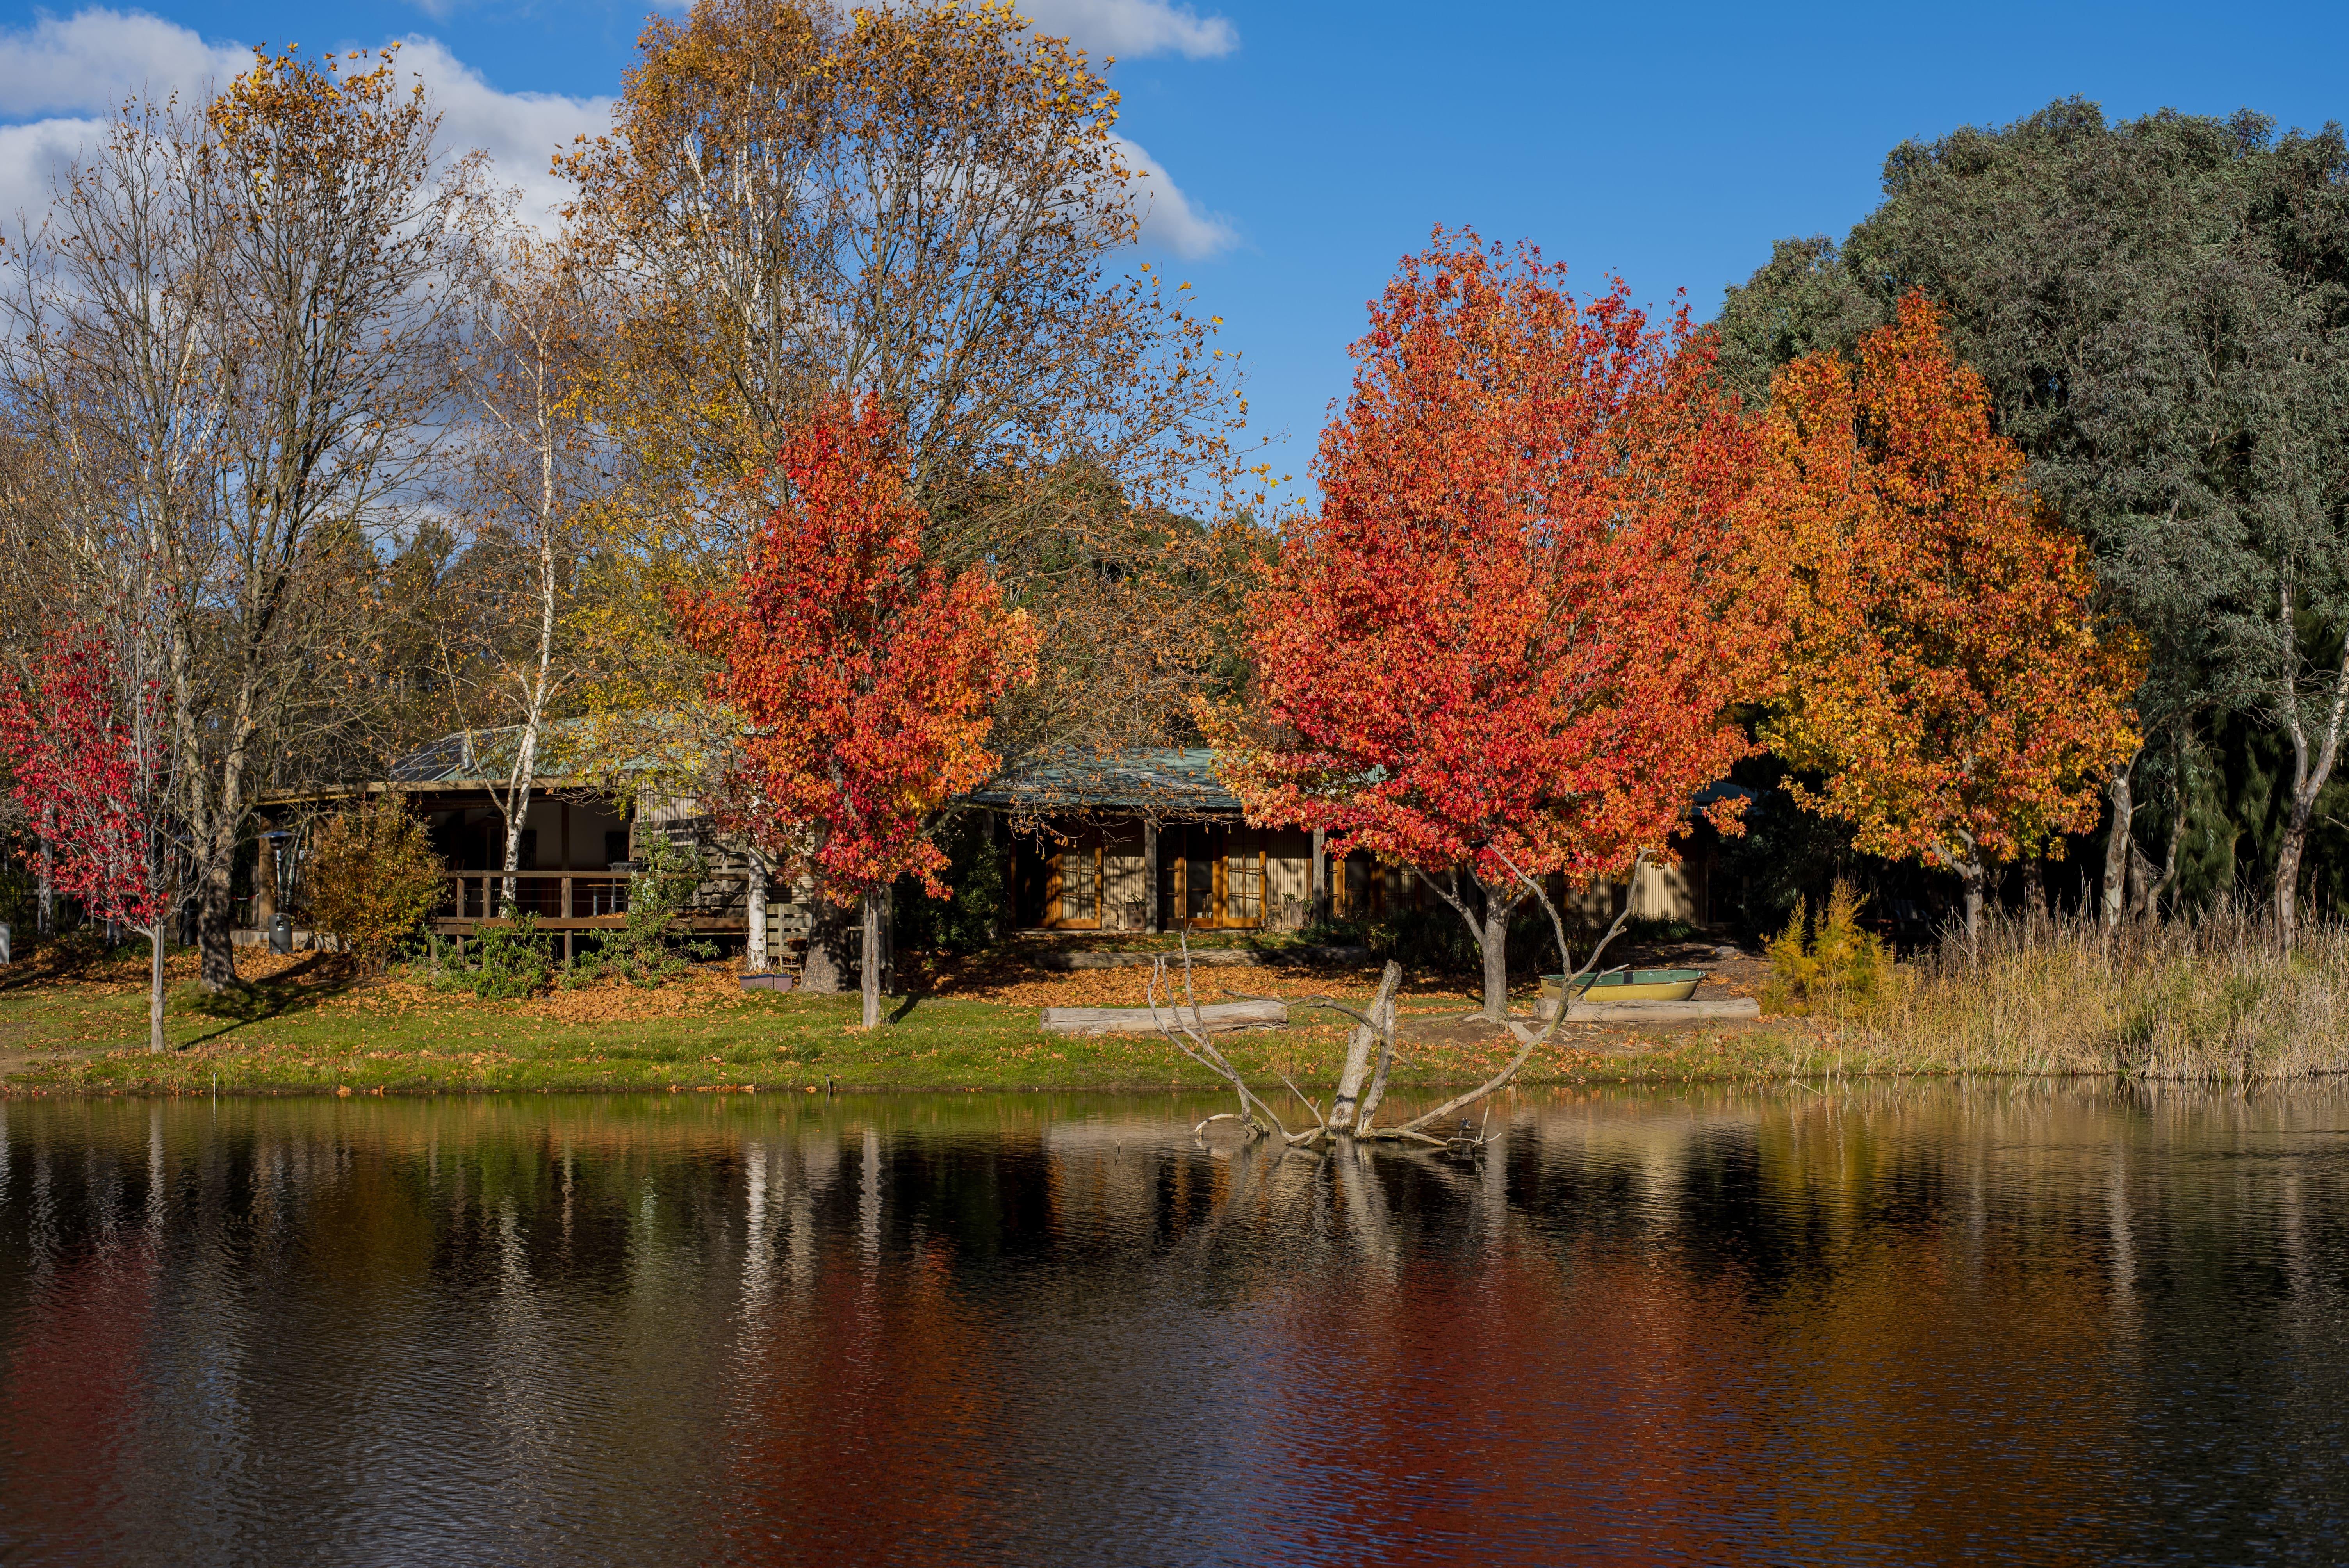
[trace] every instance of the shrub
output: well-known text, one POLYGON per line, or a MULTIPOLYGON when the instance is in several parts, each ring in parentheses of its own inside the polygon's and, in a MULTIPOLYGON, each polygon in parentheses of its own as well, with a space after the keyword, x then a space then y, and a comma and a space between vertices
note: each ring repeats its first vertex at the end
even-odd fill
POLYGON ((692 959, 716 956, 714 945, 682 940, 682 912, 708 873, 704 862, 691 848, 656 841, 646 861, 646 869, 631 878, 628 907, 623 926, 602 938, 595 954, 597 971, 644 987, 656 987, 686 973, 692 959))
POLYGON ((900 948, 972 952, 989 946, 1000 938, 1009 868, 1003 847, 996 842, 988 816, 974 812, 954 819, 940 828, 936 841, 948 855, 948 865, 941 876, 951 891, 947 899, 932 899, 924 892, 917 879, 901 878, 893 892, 895 942, 900 948))
POLYGON ((478 963, 469 973, 470 990, 483 999, 513 1000, 533 995, 549 985, 553 970, 547 937, 537 930, 535 917, 525 914, 511 917, 511 923, 481 927, 480 932, 478 963))
POLYGON ((1884 995, 1892 966, 1881 938, 1859 926, 1858 916, 1864 901, 1848 881, 1837 878, 1814 932, 1810 928, 1806 901, 1797 897, 1792 917, 1785 930, 1767 945, 1771 974, 1763 995, 1764 1006, 1772 1012, 1841 1017, 1862 1016, 1884 995))
POLYGON ((399 938, 417 928, 442 894, 446 867, 431 851, 425 826, 409 812, 403 798, 387 794, 328 819, 321 830, 306 872, 306 914, 313 926, 336 935, 344 953, 367 972, 380 972, 399 938))

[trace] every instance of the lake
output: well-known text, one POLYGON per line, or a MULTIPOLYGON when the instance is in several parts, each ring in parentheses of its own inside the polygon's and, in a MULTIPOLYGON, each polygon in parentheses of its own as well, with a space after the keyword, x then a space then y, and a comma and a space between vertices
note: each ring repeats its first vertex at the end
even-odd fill
POLYGON ((2243 1095, 1935 1084, 1769 1091, 1684 1085, 1518 1094, 1495 1112, 1484 1158, 1363 1150, 1288 1157, 1189 1129, 1222 1101, 1186 1097, 885 1096, 0 1101, 0 1561, 140 1563, 2081 1563, 2339 1562, 2349 1556, 2349 1093, 2303 1087, 2243 1095))

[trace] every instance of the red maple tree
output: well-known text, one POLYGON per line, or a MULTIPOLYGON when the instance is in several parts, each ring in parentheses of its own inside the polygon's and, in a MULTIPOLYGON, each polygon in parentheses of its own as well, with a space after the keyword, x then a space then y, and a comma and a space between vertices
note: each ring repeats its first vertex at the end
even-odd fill
POLYGON ((789 498, 765 522, 732 593, 681 597, 673 606, 688 644, 721 662, 709 695, 740 717, 746 731, 738 757, 710 805, 721 827, 749 837, 774 864, 811 875, 833 902, 864 908, 864 1023, 879 1023, 879 903, 899 876, 914 875, 936 897, 947 861, 932 836, 946 804, 990 777, 999 760, 987 748, 996 701, 1032 676, 1038 637, 1027 615, 1005 604, 999 584, 976 567, 952 576, 922 558, 923 511, 907 495, 901 424, 886 408, 869 400, 861 407, 841 405, 797 428, 785 443, 776 464, 789 498))
POLYGON ((1818 789, 1789 784, 1798 803, 1852 824, 1857 848, 1891 859, 1915 858, 1959 875, 1968 933, 1977 929, 1988 866, 2063 848, 2063 834, 2089 830, 2100 812, 2100 782, 2138 747, 2127 701, 2141 672, 2137 637, 2123 628, 2100 635, 2092 613, 2093 572, 2083 542, 2048 513, 2023 482, 2021 450, 1992 429, 1985 387, 1949 349, 1936 306, 1914 292, 1899 304, 1897 321, 1862 338, 1856 365, 1826 353, 1794 362, 1775 377, 1754 491, 1757 548, 1789 628, 1764 740, 1792 765, 1823 774, 1818 789))
POLYGON ((49 872, 56 890, 79 901, 88 915, 143 930, 150 937, 150 1051, 164 1050, 162 972, 163 927, 170 905, 162 798, 165 766, 158 696, 150 684, 127 677, 107 640, 84 625, 68 624, 49 633, 36 675, 0 682, 0 747, 6 748, 12 799, 41 828, 51 855, 49 872))
POLYGON ((1485 1016, 1506 1016, 1506 926, 1532 876, 1558 872, 1581 884, 1626 873, 1641 851, 1668 860, 1697 793, 1753 748, 1726 710, 1757 676, 1769 651, 1758 601, 1737 591, 1745 569, 1737 506, 1750 462, 1750 436, 1713 381, 1710 342, 1692 332, 1684 306, 1659 324, 1633 306, 1621 283, 1578 304, 1532 246, 1485 250, 1472 231, 1437 232, 1429 250, 1406 261, 1371 312, 1347 407, 1321 439, 1319 514, 1292 523, 1246 619, 1257 675, 1253 704, 1207 714, 1226 779, 1256 822, 1325 828, 1336 849, 1362 848, 1422 871, 1466 923, 1483 954, 1485 1016))

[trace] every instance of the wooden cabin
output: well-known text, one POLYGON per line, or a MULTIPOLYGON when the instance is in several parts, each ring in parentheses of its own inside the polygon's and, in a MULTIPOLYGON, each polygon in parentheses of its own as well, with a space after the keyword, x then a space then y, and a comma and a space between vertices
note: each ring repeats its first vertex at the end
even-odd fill
MULTIPOLYGON (((1009 848, 1009 924, 1017 929, 1046 931, 1294 930, 1323 920, 1375 920, 1410 910, 1445 907, 1425 877, 1361 851, 1332 860, 1317 832, 1250 827, 1235 798, 1215 775, 1212 751, 1193 749, 1141 752, 1109 760, 1071 758, 1006 773, 969 797, 998 814, 998 837, 1009 848)), ((1635 918, 1680 918, 1700 925, 1714 921, 1713 835, 1701 828, 1680 863, 1643 868, 1637 887, 1601 887, 1573 897, 1575 908, 1585 919, 1611 917, 1629 900, 1635 918)))
MULTIPOLYGON (((1360 851, 1333 861, 1317 832, 1253 827, 1215 772, 1212 751, 1168 748, 1103 759, 1073 755, 1006 772, 967 798, 987 812, 1009 861, 1005 916, 1010 928, 1053 933, 1295 930, 1322 920, 1376 919, 1443 905, 1426 879, 1360 851)), ((625 923, 632 883, 657 837, 697 848, 709 870, 682 919, 685 929, 725 944, 748 943, 753 920, 765 922, 767 952, 780 961, 811 927, 810 889, 756 889, 749 861, 726 844, 688 797, 624 807, 610 788, 557 772, 538 779, 524 823, 511 901, 572 953, 576 937, 625 923)), ((448 891, 425 923, 433 934, 464 938, 500 915, 505 903, 504 820, 498 804, 519 732, 495 729, 446 737, 398 759, 385 778, 340 793, 406 792, 450 869, 448 891)), ((1647 868, 1636 889, 1597 889, 1575 901, 1585 917, 1612 913, 1628 895, 1635 916, 1713 920, 1710 834, 1677 866, 1647 868)), ((264 834, 246 941, 258 939, 292 879, 279 856, 282 833, 264 834)), ((280 807, 327 803, 311 795, 280 807)), ((558 727, 549 756, 562 757, 558 727)))

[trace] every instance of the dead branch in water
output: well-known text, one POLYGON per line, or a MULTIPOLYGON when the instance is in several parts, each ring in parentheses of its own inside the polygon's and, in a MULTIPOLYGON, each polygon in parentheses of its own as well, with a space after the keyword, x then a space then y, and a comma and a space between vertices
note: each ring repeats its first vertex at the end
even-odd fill
MULTIPOLYGON (((1288 1005, 1294 1008, 1316 1008, 1340 1014, 1356 1024, 1330 1109, 1327 1113, 1284 1074, 1274 1073, 1298 1101, 1311 1109, 1316 1124, 1305 1131, 1291 1132, 1210 1038, 1192 992, 1192 965, 1186 933, 1177 928, 1183 963, 1183 1005, 1175 1006, 1164 958, 1155 961, 1146 990, 1154 1023, 1172 1045, 1231 1084, 1241 1103, 1239 1112, 1211 1115, 1194 1129, 1195 1136, 1217 1120, 1239 1120, 1250 1139, 1262 1134, 1268 1122, 1289 1148, 1340 1137, 1408 1141, 1441 1148, 1464 1143, 1479 1149, 1488 1140, 1485 1130, 1446 1140, 1423 1130, 1506 1088, 1536 1051, 1551 1039, 1568 1011, 1571 997, 1563 990, 1556 1011, 1537 1032, 1513 1018, 1505 1024, 1521 1044, 1508 1064, 1485 1082, 1392 1128, 1374 1128, 1371 1118, 1382 1099, 1395 1054, 1401 966, 1390 959, 1368 1008, 1361 1011, 1319 995, 1288 1005), (1166 1017, 1162 1019, 1157 992, 1161 983, 1169 985, 1166 1017), (1192 1022, 1184 1022, 1184 1006, 1191 1009, 1192 1022)), ((1494 853, 1540 903, 1550 920, 1568 988, 1577 972, 1562 917, 1539 882, 1496 849, 1494 853)), ((1594 948, 1587 967, 1594 967, 1630 917, 1629 897, 1622 910, 1594 948)), ((1632 890, 1646 857, 1643 850, 1632 863, 1632 890)), ((1252 1001, 1278 1000, 1226 990, 1222 995, 1252 1001)))

